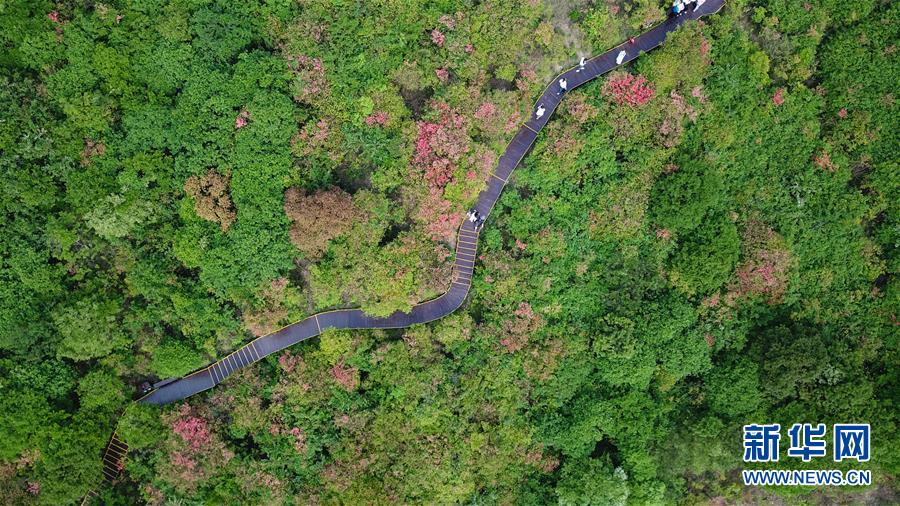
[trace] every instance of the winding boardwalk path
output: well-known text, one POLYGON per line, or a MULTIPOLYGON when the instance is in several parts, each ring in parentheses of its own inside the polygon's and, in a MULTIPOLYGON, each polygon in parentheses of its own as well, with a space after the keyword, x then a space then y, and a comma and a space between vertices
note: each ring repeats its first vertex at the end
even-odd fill
MULTIPOLYGON (((267 335, 258 338, 205 368, 181 378, 157 383, 156 388, 137 402, 162 405, 181 400, 216 386, 240 369, 259 361, 265 357, 320 334, 327 329, 380 329, 401 328, 433 321, 449 315, 463 304, 471 285, 477 249, 478 232, 470 222, 464 220, 458 231, 455 261, 450 289, 439 297, 416 305, 408 313, 398 312, 383 318, 372 317, 355 308, 318 313, 267 335)), ((685 22, 718 12, 726 0, 707 0, 695 8, 692 4, 681 16, 671 17, 635 38, 586 61, 583 67, 575 66, 556 77, 537 100, 530 119, 523 124, 508 146, 474 206, 480 215, 488 216, 517 166, 532 147, 539 133, 547 123, 566 93, 559 88, 560 79, 565 79, 569 91, 627 63, 664 42, 667 35, 685 22)), ((127 448, 114 434, 104 454, 104 474, 107 480, 115 480, 123 466, 127 448)))

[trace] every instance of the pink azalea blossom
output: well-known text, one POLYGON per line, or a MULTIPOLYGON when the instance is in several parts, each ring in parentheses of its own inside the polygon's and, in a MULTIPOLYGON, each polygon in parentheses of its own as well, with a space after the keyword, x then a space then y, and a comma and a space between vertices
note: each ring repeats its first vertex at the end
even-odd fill
POLYGON ((189 445, 192 449, 197 450, 207 444, 209 440, 210 434, 207 422, 201 418, 193 416, 189 416, 184 418, 180 418, 173 423, 173 431, 181 437, 183 441, 189 445))
POLYGON ((388 119, 388 113, 381 111, 375 111, 366 118, 365 121, 368 126, 372 126, 377 125, 383 126, 387 123, 388 119))
POLYGON ((475 117, 480 120, 490 119, 496 113, 498 109, 494 104, 489 102, 485 102, 480 105, 474 114, 475 117))
POLYGON ((197 464, 195 460, 182 452, 174 452, 171 456, 171 460, 174 465, 179 468, 183 469, 187 471, 192 471, 196 468, 197 464))
POLYGON ((603 95, 609 98, 615 103, 619 105, 627 105, 633 107, 644 105, 650 101, 654 95, 654 89, 651 83, 648 82, 644 76, 634 76, 630 74, 615 76, 611 76, 604 85, 602 91, 603 95))
POLYGON ((779 88, 775 93, 772 98, 772 102, 777 106, 781 106, 784 103, 784 99, 783 95, 785 91, 785 89, 783 88, 779 88))
POLYGON ((445 26, 448 30, 452 30, 455 28, 456 22, 452 16, 444 14, 439 18, 439 22, 445 26))
POLYGON ((435 28, 431 33, 431 38, 433 43, 439 47, 443 47, 445 41, 445 37, 442 32, 435 28))

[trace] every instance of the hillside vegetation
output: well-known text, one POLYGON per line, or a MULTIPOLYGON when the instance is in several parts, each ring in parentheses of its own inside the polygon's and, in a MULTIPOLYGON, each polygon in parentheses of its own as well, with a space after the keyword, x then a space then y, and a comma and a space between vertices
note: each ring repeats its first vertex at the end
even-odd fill
POLYGON ((109 2, 12 0, 0 4, 0 292, 0 503, 65 505, 98 488, 103 504, 674 504, 762 502, 895 501, 900 451, 897 424, 900 237, 897 102, 899 3, 882 0, 734 0, 714 17, 682 27, 659 49, 569 95, 501 197, 482 233, 472 293, 463 308, 439 322, 404 330, 329 332, 237 374, 210 392, 164 408, 131 404, 142 383, 186 374, 275 329, 321 310, 351 306, 382 316, 442 293, 449 285, 456 228, 543 87, 560 69, 633 36, 666 17, 664 1, 410 0, 126 0, 109 2), (866 465, 782 458, 778 468, 871 468, 876 484, 866 488, 748 490, 740 484, 742 424, 779 422, 784 429, 798 423, 871 423, 873 458, 866 465), (116 426, 133 451, 115 487, 102 487, 100 453, 116 426))

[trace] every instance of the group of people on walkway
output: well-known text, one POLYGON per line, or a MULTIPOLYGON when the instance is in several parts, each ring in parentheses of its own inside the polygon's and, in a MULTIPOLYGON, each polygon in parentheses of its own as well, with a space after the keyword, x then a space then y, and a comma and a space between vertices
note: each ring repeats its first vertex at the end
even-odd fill
POLYGON ((477 210, 473 208, 468 211, 466 216, 468 221, 473 224, 474 229, 479 230, 483 225, 486 219, 486 216, 480 214, 477 210))
POLYGON ((679 15, 684 13, 687 6, 691 4, 695 4, 694 9, 704 4, 706 0, 674 0, 673 2, 671 11, 673 15, 679 15))
MULTIPOLYGON (((568 91, 568 83, 564 76, 557 81, 558 89, 557 96, 564 94, 568 91)), ((535 111, 535 119, 539 119, 542 118, 546 111, 543 103, 540 103, 535 111)), ((581 57, 578 66, 575 72, 578 73, 584 70, 587 62, 585 57, 581 57)), ((617 64, 622 64, 627 54, 626 50, 621 50, 617 56, 616 61, 617 64)), ((695 2, 699 6, 706 0, 676 0, 675 4, 679 4, 683 1, 689 3, 695 2)), ((629 43, 633 45, 636 43, 636 39, 632 36, 629 40, 629 43)))

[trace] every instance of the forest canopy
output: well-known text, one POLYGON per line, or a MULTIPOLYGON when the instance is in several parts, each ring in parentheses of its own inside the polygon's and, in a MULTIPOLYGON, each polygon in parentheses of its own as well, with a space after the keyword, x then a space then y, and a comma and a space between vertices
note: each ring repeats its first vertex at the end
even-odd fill
MULTIPOLYGON (((900 444, 897 426, 900 236, 897 95, 900 4, 884 0, 729 0, 720 14, 683 26, 659 49, 569 94, 511 180, 481 233, 472 291, 462 309, 438 322, 394 331, 331 331, 243 370, 212 391, 163 408, 132 403, 144 384, 181 376, 227 355, 252 339, 320 311, 354 306, 381 317, 448 290, 458 225, 547 82, 560 70, 642 32, 667 17, 663 0, 229 1, 223 0, 11 1, 0 3, 0 283, 0 503, 71 505, 95 489, 102 504, 484 503, 497 504, 896 503, 900 444), (866 487, 742 487, 742 424, 870 423, 873 485, 866 487), (103 486, 101 454, 113 430, 131 449, 120 479, 103 486)), ((852 468, 847 462, 784 460, 776 468, 852 468)))

